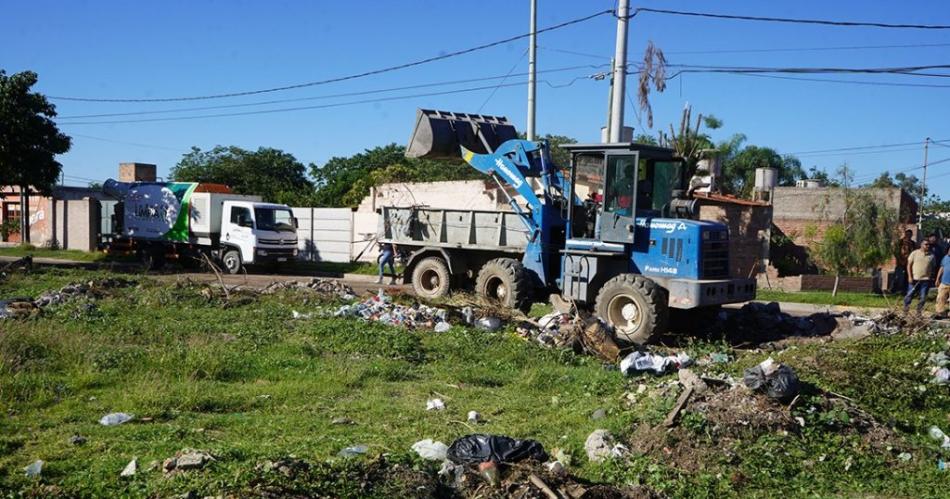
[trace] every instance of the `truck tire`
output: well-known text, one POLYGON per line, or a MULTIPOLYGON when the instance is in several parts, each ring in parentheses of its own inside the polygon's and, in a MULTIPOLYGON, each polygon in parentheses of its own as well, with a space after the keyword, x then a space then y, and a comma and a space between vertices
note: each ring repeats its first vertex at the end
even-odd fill
POLYGON ((614 328, 617 339, 623 343, 641 345, 647 343, 652 337, 666 332, 668 321, 668 310, 665 291, 654 282, 642 275, 628 274, 621 274, 606 282, 597 295, 595 309, 597 315, 614 328))
POLYGON ((531 307, 533 292, 532 279, 529 272, 520 261, 509 258, 497 258, 487 262, 479 271, 475 285, 476 294, 487 299, 499 301, 507 307, 525 311, 531 307))
POLYGON ((222 254, 221 261, 223 265, 223 270, 229 274, 238 274, 242 268, 242 262, 240 252, 235 249, 228 249, 222 254))
POLYGON ((428 299, 435 299, 444 297, 449 294, 451 281, 451 276, 446 261, 439 257, 431 256, 423 259, 414 267, 412 274, 412 282, 414 291, 417 296, 428 299))

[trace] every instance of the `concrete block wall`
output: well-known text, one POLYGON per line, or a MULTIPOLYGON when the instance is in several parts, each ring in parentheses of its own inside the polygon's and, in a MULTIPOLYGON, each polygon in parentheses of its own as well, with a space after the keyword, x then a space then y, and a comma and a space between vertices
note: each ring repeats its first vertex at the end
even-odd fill
POLYGON ((771 220, 771 207, 762 205, 737 204, 713 202, 703 200, 700 209, 700 219, 720 222, 726 224, 729 230, 730 244, 730 272, 733 277, 747 278, 758 273, 766 247, 771 220))

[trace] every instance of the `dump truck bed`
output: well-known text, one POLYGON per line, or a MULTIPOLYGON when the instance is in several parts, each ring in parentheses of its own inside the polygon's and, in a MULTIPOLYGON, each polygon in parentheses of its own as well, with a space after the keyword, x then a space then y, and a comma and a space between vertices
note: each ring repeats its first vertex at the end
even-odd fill
POLYGON ((388 242, 398 245, 481 249, 517 253, 523 253, 528 243, 528 233, 524 224, 516 213, 508 211, 464 210, 422 207, 382 207, 379 219, 378 235, 381 242, 388 242))

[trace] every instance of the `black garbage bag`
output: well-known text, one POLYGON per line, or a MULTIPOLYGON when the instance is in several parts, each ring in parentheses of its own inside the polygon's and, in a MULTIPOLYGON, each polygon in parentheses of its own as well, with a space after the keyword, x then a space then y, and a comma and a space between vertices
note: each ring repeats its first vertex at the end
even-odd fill
POLYGON ((504 436, 480 434, 473 434, 461 437, 452 443, 447 452, 447 458, 455 464, 476 464, 491 461, 498 463, 512 463, 528 459, 533 459, 539 461, 546 461, 548 457, 541 444, 533 440, 519 440, 504 436))
POLYGON ((746 386, 751 389, 760 393, 764 393, 769 397, 784 402, 789 402, 800 392, 800 382, 795 372, 788 365, 780 364, 779 366, 767 374, 761 364, 745 370, 743 379, 746 386))

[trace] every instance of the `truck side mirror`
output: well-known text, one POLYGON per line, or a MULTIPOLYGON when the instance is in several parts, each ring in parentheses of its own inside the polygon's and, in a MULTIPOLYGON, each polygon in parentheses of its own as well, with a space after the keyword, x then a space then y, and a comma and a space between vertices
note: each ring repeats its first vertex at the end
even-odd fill
POLYGON ((296 229, 299 228, 299 223, 297 217, 293 217, 292 219, 293 223, 293 227, 296 229))

